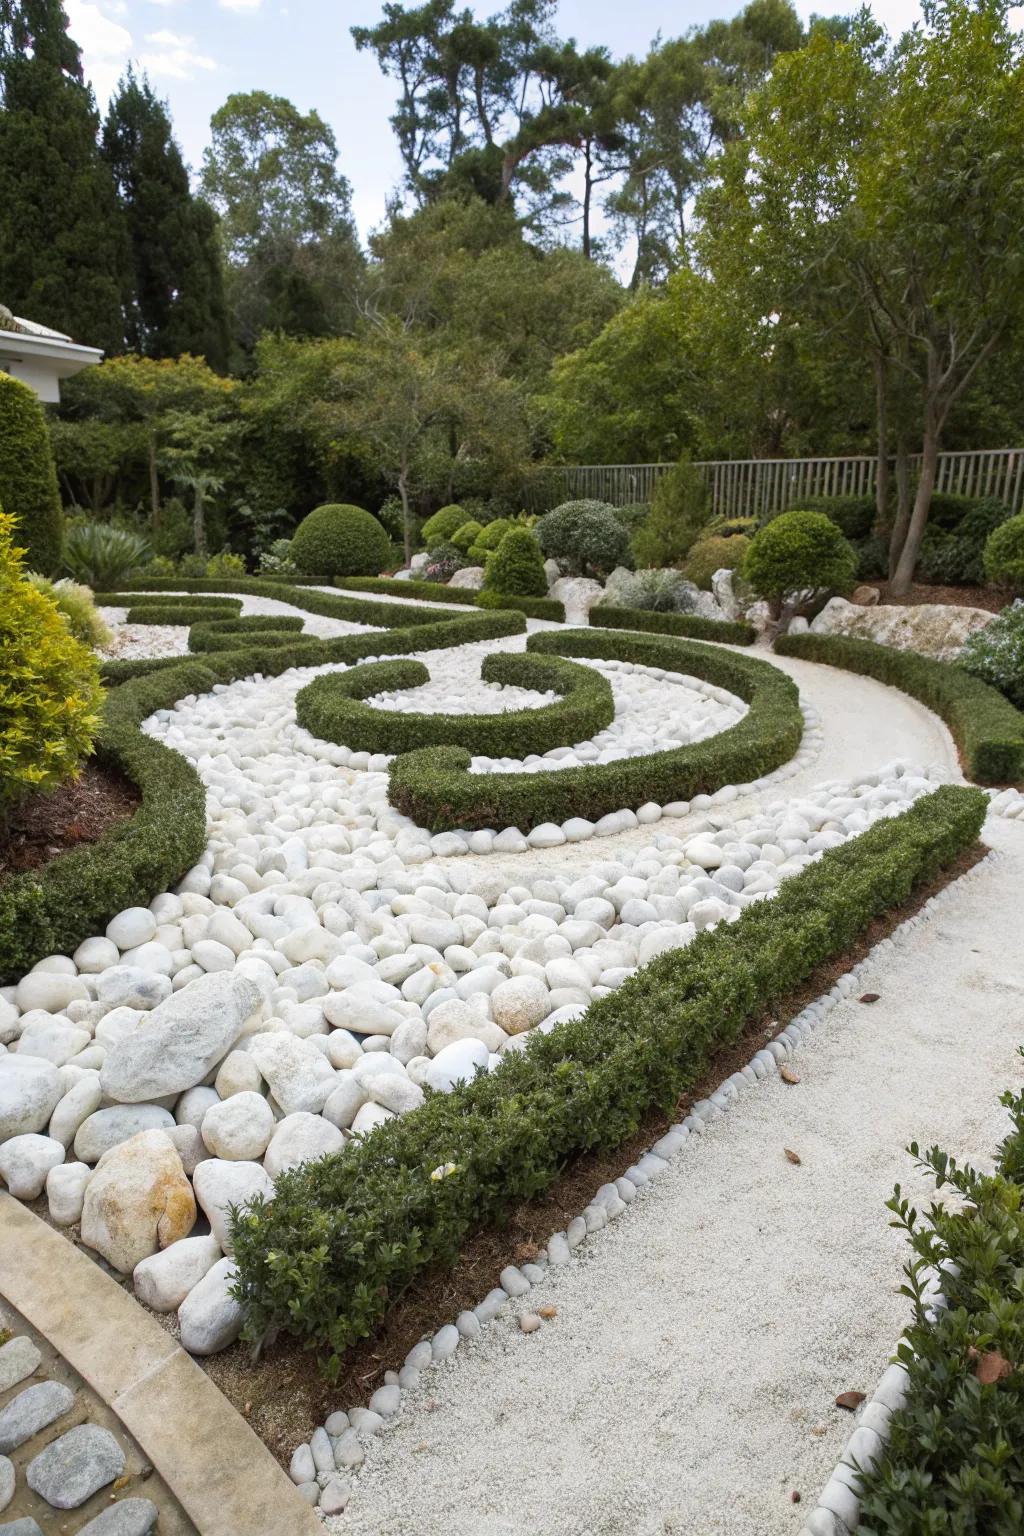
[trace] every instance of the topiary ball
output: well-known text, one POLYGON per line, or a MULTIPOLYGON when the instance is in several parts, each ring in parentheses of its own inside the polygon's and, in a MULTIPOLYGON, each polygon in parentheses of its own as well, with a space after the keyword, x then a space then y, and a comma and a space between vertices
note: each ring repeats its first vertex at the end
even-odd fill
POLYGON ((454 534, 468 521, 468 515, 459 504, 449 504, 440 509, 424 522, 421 532, 421 536, 425 545, 428 549, 443 543, 451 542, 454 534))
POLYGON ((984 548, 983 559, 984 571, 989 580, 1000 585, 1008 586, 1019 592, 1024 592, 1024 512, 1008 519, 988 536, 984 548))
POLYGON ((331 577, 337 576, 378 575, 388 561, 390 546, 388 535, 376 518, 360 507, 344 504, 325 504, 315 509, 302 520, 292 537, 290 555, 297 570, 303 575, 331 577))
POLYGON ((714 536, 698 541, 692 546, 684 568, 685 576, 701 589, 711 591, 713 573, 720 569, 734 570, 740 566, 751 540, 742 534, 734 534, 730 536, 714 536))
POLYGON ((543 554, 549 558, 565 560, 576 574, 606 575, 627 560, 629 555, 629 534, 610 505, 594 500, 584 499, 565 503, 540 518, 535 531, 543 554))
POLYGON ((755 592, 777 606, 790 594, 808 590, 848 591, 856 580, 858 561, 856 552, 831 519, 820 512, 795 510, 781 515, 761 529, 752 540, 743 560, 742 576, 755 592))

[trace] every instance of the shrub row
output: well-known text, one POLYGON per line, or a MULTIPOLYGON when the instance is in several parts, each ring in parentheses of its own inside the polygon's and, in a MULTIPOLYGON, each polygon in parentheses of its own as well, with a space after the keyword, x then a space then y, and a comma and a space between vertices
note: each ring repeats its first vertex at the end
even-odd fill
POLYGON ((775 641, 775 651, 866 675, 910 694, 943 718, 959 747, 966 776, 982 784, 1003 784, 1024 782, 1024 715, 995 689, 955 665, 863 640, 838 636, 806 634, 780 637, 775 641))
POLYGON ((372 1331, 391 1303, 432 1263, 452 1264, 471 1233, 501 1223, 518 1204, 546 1189, 575 1154, 620 1145, 654 1106, 670 1114, 680 1094, 702 1077, 716 1051, 730 1046, 746 1025, 823 964, 843 954, 872 921, 903 901, 976 840, 985 814, 986 799, 978 790, 946 786, 831 852, 784 883, 775 898, 750 905, 737 922, 703 932, 687 947, 661 955, 578 1019, 530 1036, 524 1051, 508 1053, 498 1069, 379 1127, 363 1142, 352 1141, 339 1154, 289 1170, 278 1179, 272 1204, 258 1200, 233 1220, 238 1294, 247 1308, 250 1339, 281 1328, 324 1354, 328 1376, 337 1374, 343 1349, 372 1331), (449 1164, 454 1171, 436 1180, 431 1172, 449 1164))
POLYGON ((145 904, 178 879, 200 856, 206 844, 205 789, 186 759, 139 731, 140 722, 157 709, 169 708, 188 694, 208 692, 214 685, 253 675, 276 676, 292 667, 358 662, 369 656, 441 648, 522 633, 526 622, 518 613, 466 614, 440 621, 435 611, 430 625, 321 640, 294 634, 290 646, 250 644, 243 649, 209 655, 201 662, 179 657, 107 664, 104 679, 123 684, 106 696, 97 760, 125 774, 142 792, 142 805, 132 818, 91 845, 61 855, 38 870, 0 882, 0 984, 18 979, 32 964, 50 953, 69 953, 85 938, 101 931, 116 912, 130 905, 145 904))
POLYGON ((501 609, 519 611, 532 618, 561 623, 565 623, 565 609, 561 602, 550 598, 508 594, 485 590, 477 594, 476 607, 494 610, 501 609))
POLYGON ((994 1173, 980 1173, 933 1147, 921 1157, 916 1143, 908 1149, 939 1187, 949 1183, 960 1198, 948 1203, 933 1202, 921 1219, 898 1187, 888 1206, 913 1247, 904 1289, 914 1300, 914 1319, 897 1353, 909 1376, 904 1406, 892 1415, 885 1449, 873 1468, 860 1474, 861 1530, 868 1536, 928 1536, 942 1531, 990 1536, 1015 1536, 1024 1526, 1024 1391, 1021 1379, 1024 1344, 1024 1094, 1007 1092, 1001 1101, 1011 1114, 1012 1130, 999 1148, 994 1173), (947 1306, 929 1321, 926 1271, 939 1269, 947 1306))
POLYGON ((304 630, 304 619, 298 615, 252 615, 238 618, 217 619, 192 624, 188 638, 189 649, 193 652, 238 651, 245 638, 252 637, 259 646, 288 646, 304 630))
POLYGON ((315 614, 387 629, 437 623, 437 610, 410 604, 377 603, 364 599, 350 598, 303 584, 263 578, 213 579, 152 578, 135 580, 132 585, 140 592, 177 592, 204 594, 238 593, 272 598, 315 614))
POLYGON ((371 577, 367 578, 337 578, 334 584, 344 590, 375 592, 408 598, 415 597, 428 602, 454 604, 492 609, 514 609, 534 618, 560 622, 565 620, 564 604, 551 598, 449 587, 435 582, 371 577))
MULTIPOLYGON (((176 610, 185 607, 195 609, 207 617, 237 617, 241 614, 242 602, 239 598, 204 596, 177 596, 173 594, 138 592, 100 592, 95 594, 96 605, 130 609, 138 614, 146 610, 167 608, 176 610)), ((137 622, 160 622, 140 618, 137 622)))
POLYGON ((598 605, 590 609, 589 622, 592 627, 620 629, 671 634, 701 640, 716 641, 721 644, 752 645, 757 637, 753 626, 743 622, 714 620, 695 615, 598 605))
POLYGON ((736 725, 704 741, 646 755, 580 767, 527 773, 468 773, 471 753, 456 747, 429 748, 407 754, 390 765, 389 798, 396 807, 432 831, 453 827, 502 829, 513 825, 525 831, 543 822, 560 822, 575 815, 594 820, 610 812, 654 802, 664 804, 757 778, 788 761, 800 743, 803 725, 796 685, 768 663, 685 640, 597 632, 587 629, 534 635, 527 642, 528 652, 622 660, 693 675, 736 694, 750 706, 745 717, 736 725))
POLYGON ((295 706, 299 723, 317 737, 374 753, 400 754, 431 745, 454 745, 478 755, 522 757, 582 741, 608 726, 614 718, 614 700, 608 680, 597 671, 556 657, 517 653, 498 653, 485 656, 480 672, 485 681, 563 694, 557 702, 545 706, 485 714, 412 713, 380 709, 364 702, 382 691, 415 687, 429 682, 429 670, 418 661, 383 662, 317 678, 298 693, 295 706))

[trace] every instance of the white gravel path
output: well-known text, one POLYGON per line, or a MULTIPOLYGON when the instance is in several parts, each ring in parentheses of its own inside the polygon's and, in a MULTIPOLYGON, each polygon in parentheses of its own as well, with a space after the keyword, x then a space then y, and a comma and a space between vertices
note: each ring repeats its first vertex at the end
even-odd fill
POLYGON ((519 1536, 527 1529, 544 1536, 783 1536, 796 1532, 839 1456, 853 1423, 832 1401, 849 1387, 871 1392, 908 1317, 907 1301, 898 1294, 905 1245, 888 1226, 884 1203, 897 1179, 923 1201, 930 1193, 903 1150, 914 1137, 988 1165, 1007 1122, 996 1097, 1023 1075, 1017 1047, 1024 1037, 1024 968, 1019 927, 1024 875, 1024 828, 992 819, 985 836, 1005 854, 876 967, 868 985, 882 994, 877 1005, 843 1002, 797 1057, 798 1087, 772 1076, 683 1153, 621 1218, 529 1296, 530 1308, 551 1301, 559 1314, 536 1335, 521 1335, 513 1317, 497 1322, 404 1398, 399 1422, 373 1441, 347 1512, 327 1528, 362 1536, 519 1536), (799 1150, 801 1167, 786 1162, 783 1146, 799 1150))

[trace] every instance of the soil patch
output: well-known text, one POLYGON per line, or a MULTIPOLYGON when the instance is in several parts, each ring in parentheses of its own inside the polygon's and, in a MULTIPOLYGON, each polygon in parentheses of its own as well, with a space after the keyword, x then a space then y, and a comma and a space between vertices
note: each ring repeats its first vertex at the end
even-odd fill
POLYGON ((6 836, 0 835, 0 878, 40 868, 62 853, 85 844, 94 843, 105 833, 131 816, 137 808, 141 798, 137 788, 121 775, 93 761, 87 763, 78 777, 47 793, 35 793, 20 804, 12 814, 6 836))
POLYGON ((943 604, 974 607, 996 613, 1001 612, 1011 600, 1009 595, 992 587, 970 586, 943 586, 920 584, 913 584, 906 595, 894 596, 890 594, 888 581, 872 580, 864 584, 878 588, 881 593, 880 604, 901 606, 943 604))

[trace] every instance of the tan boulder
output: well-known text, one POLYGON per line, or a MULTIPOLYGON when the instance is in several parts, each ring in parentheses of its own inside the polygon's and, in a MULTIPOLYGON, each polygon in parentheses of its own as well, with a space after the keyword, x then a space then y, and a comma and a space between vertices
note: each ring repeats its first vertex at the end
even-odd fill
POLYGON ((189 1234, 196 1220, 196 1202, 176 1147, 165 1131, 155 1129, 141 1132, 103 1154, 86 1188, 80 1231, 85 1244, 97 1250, 114 1268, 126 1274, 151 1255, 189 1234))
POLYGON ((857 586, 852 593, 850 600, 854 605, 864 607, 871 607, 879 604, 881 594, 878 588, 866 584, 857 586))
POLYGON ((986 610, 951 604, 889 605, 881 604, 867 609, 835 596, 811 622, 810 629, 813 634, 839 635, 863 639, 937 660, 952 660, 957 656, 970 635, 992 623, 996 615, 986 610))

